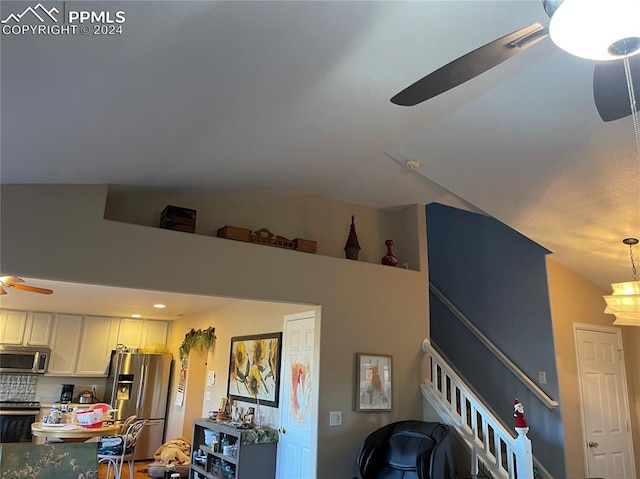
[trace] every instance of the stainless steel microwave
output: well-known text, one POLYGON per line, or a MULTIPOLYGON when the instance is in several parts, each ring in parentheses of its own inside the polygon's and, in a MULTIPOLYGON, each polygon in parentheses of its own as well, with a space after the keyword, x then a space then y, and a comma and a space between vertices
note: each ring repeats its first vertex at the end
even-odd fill
POLYGON ((0 373, 7 373, 38 374, 43 374, 47 372, 47 368, 51 352, 49 348, 41 348, 0 345, 0 373))

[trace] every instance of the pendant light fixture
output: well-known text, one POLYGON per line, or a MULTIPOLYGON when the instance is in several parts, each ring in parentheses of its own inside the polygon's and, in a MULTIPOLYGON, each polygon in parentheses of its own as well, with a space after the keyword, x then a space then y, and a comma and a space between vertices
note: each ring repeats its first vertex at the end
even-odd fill
POLYGON ((626 238, 622 242, 629 246, 629 250, 632 268, 633 281, 617 283, 612 283, 613 295, 604 296, 607 306, 604 312, 608 314, 613 314, 617 318, 613 323, 617 325, 640 326, 640 282, 637 277, 637 272, 633 255, 633 246, 639 243, 637 238, 626 238))

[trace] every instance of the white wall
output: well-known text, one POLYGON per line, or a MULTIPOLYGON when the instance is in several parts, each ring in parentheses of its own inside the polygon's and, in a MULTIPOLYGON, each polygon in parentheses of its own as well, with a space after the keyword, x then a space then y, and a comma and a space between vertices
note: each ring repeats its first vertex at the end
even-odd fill
MULTIPOLYGON (((85 283, 304 304, 322 305, 322 329, 320 349, 320 387, 318 449, 318 477, 353 477, 357 452, 363 438, 374 429, 391 421, 422 417, 422 400, 418 385, 427 372, 427 365, 419 343, 429 332, 424 207, 415 207, 404 230, 396 234, 418 237, 420 272, 227 240, 105 220, 103 216, 107 192, 107 186, 3 185, 0 194, 0 260, 4 274, 85 283), (353 411, 354 370, 355 352, 392 353, 394 362, 394 410, 388 413, 359 413, 353 411), (343 426, 329 428, 328 421, 329 410, 343 410, 343 426)), ((351 215, 349 205, 330 202, 331 208, 314 210, 323 214, 286 219, 293 225, 303 220, 321 224, 328 210, 342 219, 351 215)), ((333 232, 344 242, 347 229, 333 232)), ((258 216, 254 223, 262 224, 258 216)))

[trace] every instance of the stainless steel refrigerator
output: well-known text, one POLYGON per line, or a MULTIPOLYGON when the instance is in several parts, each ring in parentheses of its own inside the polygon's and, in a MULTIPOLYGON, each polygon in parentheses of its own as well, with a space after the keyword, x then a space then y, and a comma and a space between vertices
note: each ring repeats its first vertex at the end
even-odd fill
POLYGON ((173 359, 171 354, 147 354, 120 352, 113 351, 110 366, 106 387, 106 395, 105 400, 115 409, 114 418, 117 422, 122 423, 132 415, 136 415, 138 419, 149 419, 149 425, 145 427, 138 440, 135 455, 135 460, 142 460, 153 459, 154 452, 161 446, 164 441, 165 426, 170 379, 173 359))

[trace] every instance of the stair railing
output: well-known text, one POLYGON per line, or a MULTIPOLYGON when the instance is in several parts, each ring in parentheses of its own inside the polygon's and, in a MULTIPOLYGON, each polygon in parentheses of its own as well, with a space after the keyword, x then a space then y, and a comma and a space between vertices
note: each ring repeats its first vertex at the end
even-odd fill
POLYGON ((548 408, 551 409, 558 407, 559 403, 551 398, 514 363, 487 337, 431 282, 429 282, 429 289, 456 317, 459 321, 467 327, 476 337, 483 344, 491 351, 493 355, 497 358, 548 408))
POLYGON ((493 414, 433 347, 428 339, 422 341, 422 350, 430 356, 431 368, 431 375, 421 386, 423 395, 442 418, 447 418, 447 422, 454 426, 471 452, 471 473, 473 477, 478 475, 480 461, 493 475, 507 479, 533 479, 533 459, 530 439, 526 436, 527 429, 519 430, 515 439, 493 414))

